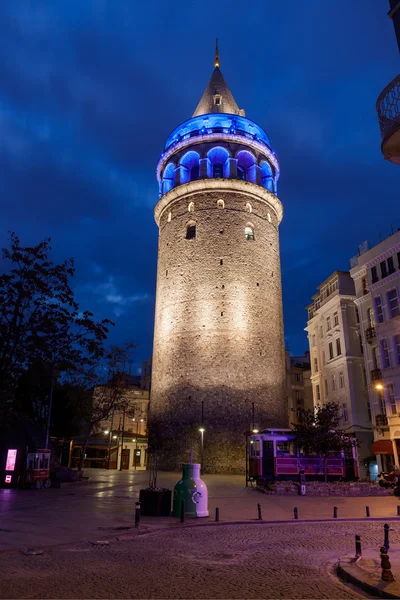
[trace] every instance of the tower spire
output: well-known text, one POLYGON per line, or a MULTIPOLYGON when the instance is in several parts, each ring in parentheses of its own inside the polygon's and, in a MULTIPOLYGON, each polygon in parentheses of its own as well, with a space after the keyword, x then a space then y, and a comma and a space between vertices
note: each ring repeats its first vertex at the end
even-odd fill
POLYGON ((220 59, 218 45, 218 38, 216 38, 216 44, 214 62, 214 67, 219 67, 220 65, 220 59))

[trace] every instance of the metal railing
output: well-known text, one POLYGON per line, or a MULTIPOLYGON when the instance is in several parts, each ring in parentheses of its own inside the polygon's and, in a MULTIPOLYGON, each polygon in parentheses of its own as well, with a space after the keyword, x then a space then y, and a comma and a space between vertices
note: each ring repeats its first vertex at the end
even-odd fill
POLYGON ((371 378, 371 381, 374 382, 381 381, 382 379, 382 374, 381 369, 377 368, 372 370, 371 370, 370 374, 371 378))
POLYGON ((376 105, 376 107, 381 134, 383 141, 389 135, 391 131, 400 127, 400 73, 386 86, 379 96, 376 105))
POLYGON ((383 414, 379 414, 375 416, 375 422, 377 427, 381 426, 385 426, 388 425, 388 420, 387 415, 383 414))
POLYGON ((369 327, 365 330, 366 338, 367 343, 371 344, 376 337, 376 332, 375 327, 371 327, 373 326, 369 327))

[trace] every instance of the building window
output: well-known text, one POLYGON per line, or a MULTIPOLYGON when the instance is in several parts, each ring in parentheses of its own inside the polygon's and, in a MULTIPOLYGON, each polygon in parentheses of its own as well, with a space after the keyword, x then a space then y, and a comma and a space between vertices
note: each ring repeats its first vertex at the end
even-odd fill
POLYGON ((388 270, 389 274, 391 274, 395 272, 394 261, 393 262, 393 257, 389 257, 387 260, 388 270))
POLYGON ((388 273, 386 261, 384 261, 380 263, 381 277, 384 278, 388 275, 388 273))
POLYGON ((396 355, 397 365, 400 365, 400 335, 396 335, 394 338, 394 343, 396 351, 396 355))
POLYGON ((344 374, 345 373, 341 372, 339 374, 339 386, 340 388, 344 388, 345 386, 344 374))
POLYGON ((194 212, 194 202, 190 202, 188 206, 188 212, 194 212))
POLYGON ((358 324, 360 323, 359 312, 357 307, 355 307, 355 313, 356 323, 358 324))
POLYGON ((322 351, 322 364, 324 367, 326 362, 325 359, 325 351, 322 351))
POLYGON ((336 340, 336 344, 337 356, 340 356, 341 354, 341 347, 340 338, 337 338, 336 340))
POLYGON ((344 403, 342 405, 342 418, 344 422, 347 422, 348 420, 348 416, 347 405, 348 404, 344 403))
POLYGON ((325 395, 327 398, 328 396, 328 383, 327 379, 324 379, 325 395))
POLYGON ((375 266, 371 268, 371 273, 372 283, 376 283, 378 280, 377 267, 375 266))
POLYGON ((218 94, 217 93, 214 97, 214 104, 218 106, 222 105, 221 104, 221 96, 218 94))
POLYGON ((221 199, 217 201, 217 207, 221 209, 224 209, 225 207, 224 201, 221 199))
POLYGON ((167 221, 170 222, 171 222, 172 218, 172 214, 171 210, 168 214, 168 216, 167 221))
POLYGON ((301 381, 301 374, 299 373, 295 373, 295 382, 300 383, 301 381))
POLYGON ((396 415, 397 413, 396 399, 395 398, 394 388, 393 384, 387 384, 388 397, 392 415, 396 415))
POLYGON ((320 387, 317 383, 316 388, 316 395, 317 401, 320 401, 320 387))
POLYGON ((384 315, 383 310, 381 297, 380 296, 376 296, 374 300, 375 301, 376 321, 376 322, 381 323, 385 322, 384 321, 384 315))
POLYGON ((335 326, 339 325, 338 314, 337 312, 334 312, 334 316, 333 314, 334 320, 334 326, 335 326))
POLYGON ((323 328, 321 325, 319 331, 320 338, 323 338, 323 328))
POLYGON ((329 346, 329 358, 330 360, 333 359, 334 356, 333 351, 333 345, 330 341, 329 346))
POLYGON ((196 165, 192 167, 190 173, 190 180, 193 181, 198 180, 199 178, 199 165, 196 165))
POLYGON ((318 362, 317 358, 314 358, 314 371, 317 372, 318 372, 318 362))
POLYGON ((379 359, 378 350, 377 346, 374 346, 372 350, 372 357, 373 367, 374 369, 378 369, 379 367, 379 359))
POLYGON ((316 345, 316 337, 314 333, 312 336, 312 346, 315 347, 316 345))
POLYGON ((334 375, 336 374, 332 375, 332 391, 335 391, 336 389, 336 375, 334 375))
POLYGON ((194 239, 196 236, 196 225, 194 224, 188 224, 187 226, 186 235, 186 239, 194 239))
POLYGON ((237 166, 237 179, 242 180, 246 180, 246 176, 244 168, 237 166))
POLYGON ((295 398, 298 403, 301 397, 300 396, 300 391, 296 390, 295 393, 295 398))
POLYGON ((213 178, 222 178, 223 176, 223 165, 220 163, 215 163, 213 166, 213 178))
POLYGON ((398 298, 397 289, 393 289, 388 292, 387 295, 390 317, 394 318, 400 315, 400 310, 398 298))
POLYGON ((368 291, 367 281, 366 277, 363 277, 362 280, 362 294, 365 295, 369 292, 368 291))
POLYGON ((390 368, 391 364, 390 363, 390 356, 387 339, 384 338, 381 342, 382 358, 382 368, 390 368))
POLYGON ((330 317, 327 317, 327 330, 328 332, 331 328, 331 322, 330 317))
POLYGON ((367 311, 367 317, 368 327, 373 327, 375 323, 374 321, 374 317, 373 312, 371 308, 370 307, 367 311))
POLYGON ((246 226, 245 229, 245 239, 249 241, 249 240, 254 241, 255 237, 254 236, 254 228, 251 226, 246 226))
POLYGON ((267 216, 268 221, 270 224, 272 220, 271 217, 270 213, 268 211, 267 216))
POLYGON ((245 207, 247 212, 250 213, 252 213, 252 205, 250 203, 246 203, 246 207, 245 207))

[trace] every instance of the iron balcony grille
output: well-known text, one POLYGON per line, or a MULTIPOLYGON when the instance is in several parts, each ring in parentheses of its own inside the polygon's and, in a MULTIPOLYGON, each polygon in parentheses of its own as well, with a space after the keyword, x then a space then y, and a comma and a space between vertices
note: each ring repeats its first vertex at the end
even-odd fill
POLYGON ((383 141, 389 135, 391 131, 400 127, 400 73, 388 85, 381 93, 377 101, 376 106, 381 134, 383 141))
POLYGON ((367 343, 371 344, 376 337, 376 332, 375 327, 370 327, 366 329, 366 339, 367 343))
POLYGON ((382 376, 381 369, 372 369, 370 373, 372 382, 377 382, 382 380, 382 376))
POLYGON ((375 418, 376 426, 384 426, 388 425, 388 420, 387 415, 383 414, 379 414, 378 416, 377 414, 375 418))

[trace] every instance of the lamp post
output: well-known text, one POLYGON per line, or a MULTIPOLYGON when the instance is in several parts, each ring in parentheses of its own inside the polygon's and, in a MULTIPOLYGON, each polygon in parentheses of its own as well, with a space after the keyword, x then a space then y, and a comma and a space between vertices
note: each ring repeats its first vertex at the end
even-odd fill
POLYGON ((201 425, 199 429, 200 435, 201 433, 201 460, 203 463, 203 459, 204 439, 204 434, 205 430, 204 425, 204 401, 201 401, 201 425))
POLYGON ((123 449, 124 435, 125 417, 125 408, 124 406, 123 411, 122 425, 121 444, 121 451, 120 462, 120 466, 119 470, 122 471, 122 459, 123 449))

